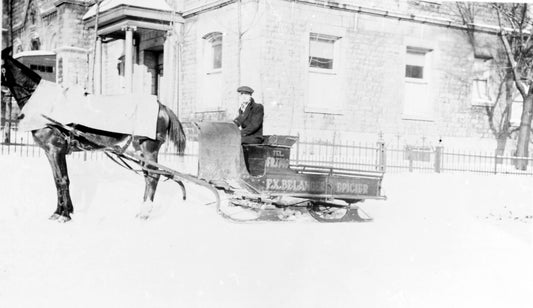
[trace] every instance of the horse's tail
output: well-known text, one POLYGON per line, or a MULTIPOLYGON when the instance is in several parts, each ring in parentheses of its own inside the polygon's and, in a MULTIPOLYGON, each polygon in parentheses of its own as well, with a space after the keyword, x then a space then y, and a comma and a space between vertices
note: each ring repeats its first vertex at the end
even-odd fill
POLYGON ((186 145, 186 138, 185 133, 183 127, 176 114, 169 108, 167 106, 161 105, 161 108, 163 108, 167 114, 169 118, 169 125, 167 131, 167 135, 172 142, 176 145, 177 150, 180 155, 184 153, 186 145))

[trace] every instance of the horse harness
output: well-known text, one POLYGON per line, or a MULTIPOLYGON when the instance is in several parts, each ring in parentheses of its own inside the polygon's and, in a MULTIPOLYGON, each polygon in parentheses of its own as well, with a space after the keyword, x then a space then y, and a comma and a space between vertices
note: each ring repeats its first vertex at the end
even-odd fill
POLYGON ((100 144, 90 139, 88 135, 82 131, 76 129, 76 125, 68 126, 48 117, 43 115, 51 124, 47 125, 47 127, 54 129, 64 138, 67 144, 67 154, 71 154, 76 149, 83 151, 90 151, 96 149, 102 149, 113 152, 113 153, 118 155, 123 154, 133 141, 133 134, 128 135, 125 141, 124 140, 122 145, 117 145, 110 147, 100 144))
MULTIPOLYGON (((33 92, 35 89, 35 87, 31 88, 26 87, 15 82, 13 82, 11 86, 14 88, 19 88, 23 90, 25 92, 30 94, 28 94, 19 98, 20 101, 23 101, 29 99, 33 93, 33 92)), ((8 81, 6 74, 6 70, 3 66, 1 69, 1 73, 4 81, 7 83, 8 81)))

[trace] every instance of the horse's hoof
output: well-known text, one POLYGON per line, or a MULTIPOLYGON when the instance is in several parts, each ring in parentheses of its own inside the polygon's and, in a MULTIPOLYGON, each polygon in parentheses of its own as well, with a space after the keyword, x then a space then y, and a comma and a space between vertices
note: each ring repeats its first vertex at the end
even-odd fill
POLYGON ((71 220, 71 218, 67 216, 61 216, 56 220, 61 223, 65 223, 71 220))
POLYGON ((71 220, 72 219, 68 216, 63 216, 59 214, 55 213, 48 219, 53 220, 54 220, 61 223, 65 223, 71 220))
POLYGON ((150 218, 149 214, 145 213, 138 213, 136 216, 137 219, 146 220, 148 220, 150 218))

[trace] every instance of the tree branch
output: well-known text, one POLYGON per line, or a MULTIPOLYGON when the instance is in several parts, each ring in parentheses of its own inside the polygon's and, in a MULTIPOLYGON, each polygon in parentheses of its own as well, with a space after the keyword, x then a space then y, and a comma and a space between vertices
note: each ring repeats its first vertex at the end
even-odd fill
POLYGON ((512 52, 511 47, 507 38, 507 33, 502 25, 501 14, 500 8, 496 7, 497 17, 498 15, 498 20, 500 28, 500 38, 504 46, 508 60, 511 65, 511 69, 515 80, 515 84, 518 90, 524 99, 527 95, 524 86, 520 80, 520 76, 517 69, 517 63, 512 52))

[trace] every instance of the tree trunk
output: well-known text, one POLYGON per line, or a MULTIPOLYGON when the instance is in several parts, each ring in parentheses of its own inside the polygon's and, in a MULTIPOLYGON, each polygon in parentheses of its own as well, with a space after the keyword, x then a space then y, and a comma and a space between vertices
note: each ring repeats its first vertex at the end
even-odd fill
MULTIPOLYGON (((502 121, 500 124, 500 129, 496 136, 497 142, 497 146, 495 152, 496 156, 504 156, 507 141, 510 135, 510 131, 511 127, 510 118, 512 113, 513 95, 514 81, 512 71, 508 69, 505 78, 505 94, 506 114, 502 117, 502 121)), ((497 163, 501 164, 503 159, 497 157, 497 163)))
MULTIPOLYGON (((533 87, 530 87, 527 96, 524 101, 523 105, 523 109, 521 117, 521 121, 519 130, 518 141, 517 147, 516 156, 520 158, 525 158, 529 157, 528 149, 530 137, 531 124, 532 120, 533 94, 533 87)), ((525 159, 517 159, 515 165, 517 170, 526 170, 529 162, 525 159)))
MULTIPOLYGON (((495 151, 495 155, 498 156, 503 156, 505 152, 506 145, 508 137, 508 135, 506 134, 500 134, 497 139, 497 146, 495 151)), ((500 164, 502 163, 503 159, 501 158, 497 158, 497 163, 500 164)))

